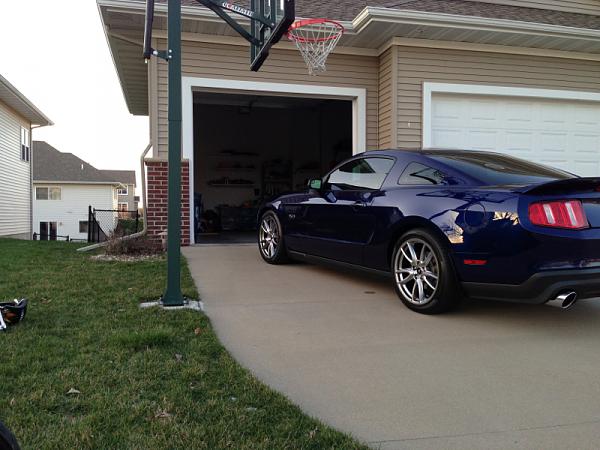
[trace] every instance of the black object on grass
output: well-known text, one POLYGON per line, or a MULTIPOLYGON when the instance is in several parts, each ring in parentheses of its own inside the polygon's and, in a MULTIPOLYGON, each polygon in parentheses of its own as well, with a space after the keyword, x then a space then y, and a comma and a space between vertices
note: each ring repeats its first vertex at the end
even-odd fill
POLYGON ((23 299, 15 300, 11 302, 4 302, 0 303, 0 330, 6 329, 8 325, 14 325, 22 321, 25 317, 27 311, 27 307, 28 303, 27 299, 23 299))
POLYGON ((19 445, 15 437, 11 431, 0 421, 0 450, 20 450, 19 445))

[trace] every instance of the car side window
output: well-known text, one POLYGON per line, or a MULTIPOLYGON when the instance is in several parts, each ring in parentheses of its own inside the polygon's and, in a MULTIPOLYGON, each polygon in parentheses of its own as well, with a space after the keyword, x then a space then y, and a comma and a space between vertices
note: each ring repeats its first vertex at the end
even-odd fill
POLYGON ((443 172, 438 169, 433 168, 417 162, 412 162, 404 170, 398 181, 398 185, 433 185, 448 184, 447 177, 443 172))
POLYGON ((375 190, 380 189, 386 177, 391 170, 394 164, 394 160, 389 158, 373 157, 367 157, 348 162, 337 169, 328 176, 327 183, 331 189, 352 190, 362 189, 371 190, 375 190))

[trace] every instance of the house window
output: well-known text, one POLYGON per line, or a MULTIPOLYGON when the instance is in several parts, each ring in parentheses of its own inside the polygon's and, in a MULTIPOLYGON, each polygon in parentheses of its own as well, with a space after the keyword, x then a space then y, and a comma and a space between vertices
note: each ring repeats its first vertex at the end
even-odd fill
POLYGON ((61 188, 59 187, 50 187, 49 190, 49 199, 52 200, 61 200, 61 188))
POLYGON ((30 162, 30 130, 21 126, 21 160, 26 162, 30 162))
POLYGON ((118 207, 119 215, 118 213, 119 218, 128 218, 128 203, 120 202, 118 203, 118 207))
POLYGON ((119 188, 117 190, 118 195, 128 195, 128 186, 123 187, 119 188))
POLYGON ((49 190, 47 187, 36 187, 36 200, 48 200, 49 190))
POLYGON ((40 240, 57 240, 57 222, 40 222, 40 240))
POLYGON ((36 200, 61 200, 61 187, 36 187, 36 200))
POLYGON ((88 222, 87 220, 85 221, 79 221, 79 233, 83 233, 87 234, 88 232, 88 222))

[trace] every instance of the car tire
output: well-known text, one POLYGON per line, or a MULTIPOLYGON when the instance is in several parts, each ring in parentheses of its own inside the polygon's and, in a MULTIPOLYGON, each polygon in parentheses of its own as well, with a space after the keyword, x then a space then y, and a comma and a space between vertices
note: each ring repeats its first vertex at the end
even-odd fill
POLYGON ((276 265, 286 263, 288 259, 287 251, 285 246, 283 230, 281 223, 276 213, 272 211, 266 211, 261 217, 259 221, 257 237, 259 250, 261 256, 267 263, 276 265))
POLYGON ((4 425, 0 421, 0 449, 5 450, 19 450, 20 448, 18 443, 15 437, 9 429, 4 425))
POLYGON ((458 306, 462 296, 457 277, 447 247, 432 233, 425 229, 416 229, 403 234, 396 243, 392 256, 391 267, 396 293, 405 305, 413 311, 424 314, 438 314, 450 311, 458 306))

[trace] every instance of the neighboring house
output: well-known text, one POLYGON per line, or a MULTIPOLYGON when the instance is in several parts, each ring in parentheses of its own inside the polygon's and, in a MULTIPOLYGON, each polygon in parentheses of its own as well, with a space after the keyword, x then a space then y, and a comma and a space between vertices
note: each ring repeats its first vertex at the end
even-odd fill
POLYGON ((86 240, 88 236, 88 208, 91 206, 96 209, 111 211, 103 216, 102 229, 107 233, 113 230, 117 223, 117 213, 112 211, 118 209, 117 189, 122 185, 103 171, 97 169, 71 153, 62 153, 47 143, 40 141, 34 141, 33 146, 33 230, 41 240, 54 240, 58 236, 71 239, 86 240))
MULTIPOLYGON (((370 149, 397 147, 411 148, 454 147, 504 152, 588 176, 600 176, 600 0, 478 0, 350 0, 328 1, 296 0, 296 17, 325 17, 341 21, 346 30, 322 75, 309 76, 297 50, 285 39, 273 48, 259 73, 249 71, 248 44, 225 23, 193 0, 184 0, 182 28, 183 111, 182 242, 194 242, 201 211, 216 210, 228 226, 238 226, 242 207, 272 192, 301 186, 307 178, 322 173, 343 157, 370 149), (278 187, 270 176, 274 172, 284 178, 278 187), (271 170, 278 160, 283 168, 271 170), (198 216, 190 213, 198 205, 198 216)), ((140 56, 144 27, 144 1, 98 0, 102 22, 130 113, 148 116, 154 155, 148 161, 148 233, 156 237, 166 226, 166 160, 168 153, 167 63, 155 57, 147 65, 140 56)), ((155 20, 154 49, 167 49, 165 20, 155 20)), ((157 16, 166 14, 165 0, 157 1, 157 16)))
POLYGON ((130 212, 137 211, 137 205, 135 193, 136 181, 136 176, 135 171, 129 170, 102 170, 102 172, 112 179, 122 184, 122 186, 118 188, 118 207, 119 211, 128 211, 130 212))
POLYGON ((32 233, 32 218, 31 214, 32 202, 31 182, 32 176, 31 134, 33 128, 52 125, 51 121, 34 105, 0 74, 0 237, 12 237, 26 239, 31 239, 32 233))

